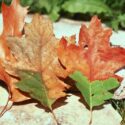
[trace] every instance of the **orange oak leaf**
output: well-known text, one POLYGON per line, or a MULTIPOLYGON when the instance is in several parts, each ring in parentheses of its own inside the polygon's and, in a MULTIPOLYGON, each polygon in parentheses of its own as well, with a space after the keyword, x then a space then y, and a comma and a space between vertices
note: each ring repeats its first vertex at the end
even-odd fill
POLYGON ((10 61, 6 61, 6 71, 10 74, 11 74, 15 75, 17 70, 26 70, 33 71, 41 73, 41 76, 48 90, 48 96, 53 99, 57 99, 61 97, 66 95, 64 91, 68 86, 63 81, 59 79, 59 77, 63 77, 63 79, 66 75, 64 68, 63 68, 58 60, 57 53, 57 48, 59 41, 59 40, 55 38, 53 31, 53 27, 51 21, 48 19, 44 17, 37 15, 36 14, 33 18, 32 22, 28 24, 24 27, 25 37, 24 36, 20 38, 18 37, 12 37, 8 38, 8 45, 16 60, 16 62, 10 61))
POLYGON ((22 32, 24 25, 24 20, 27 13, 27 8, 22 7, 20 4, 20 0, 12 0, 12 2, 10 6, 8 6, 4 3, 2 3, 2 7, 3 23, 3 29, 4 27, 2 35, 7 36, 19 36, 23 33, 22 32))
POLYGON ((14 82, 18 80, 17 78, 11 76, 11 75, 12 74, 8 75, 3 67, 3 63, 5 59, 10 59, 14 61, 13 59, 14 59, 10 51, 6 42, 7 37, 10 36, 21 36, 24 25, 24 19, 26 15, 27 11, 27 9, 21 6, 19 2, 21 2, 18 0, 13 0, 10 6, 8 6, 3 3, 2 4, 2 8, 3 24, 3 31, 0 37, 0 53, 1 51, 0 57, 1 61, 0 68, 0 79, 4 81, 7 85, 12 95, 12 96, 11 100, 15 102, 16 101, 22 101, 28 98, 26 97, 25 97, 23 93, 16 89, 14 82), (5 79, 3 79, 4 77, 5 79), (6 75, 6 78, 5 77, 6 75))
POLYGON ((3 31, 0 37, 0 41, 2 49, 4 50, 3 52, 5 53, 4 57, 6 56, 10 56, 10 52, 7 45, 6 44, 6 37, 9 36, 19 36, 23 33, 22 32, 24 25, 24 20, 26 15, 28 11, 27 12, 27 8, 22 7, 20 4, 20 0, 12 0, 12 2, 10 6, 8 6, 4 3, 2 3, 2 8, 3 24, 3 31))
POLYGON ((102 80, 106 79, 110 77, 114 77, 119 78, 119 77, 115 75, 116 70, 117 71, 124 66, 125 66, 125 49, 118 47, 110 45, 109 39, 111 35, 112 31, 111 29, 104 29, 101 25, 101 23, 99 19, 95 16, 91 20, 89 28, 82 24, 79 35, 79 40, 78 45, 70 44, 70 46, 65 38, 63 38, 61 39, 60 44, 58 49, 58 53, 59 59, 62 64, 66 69, 66 70, 69 74, 75 71, 75 70, 79 70, 80 71, 90 79, 88 80, 102 80))

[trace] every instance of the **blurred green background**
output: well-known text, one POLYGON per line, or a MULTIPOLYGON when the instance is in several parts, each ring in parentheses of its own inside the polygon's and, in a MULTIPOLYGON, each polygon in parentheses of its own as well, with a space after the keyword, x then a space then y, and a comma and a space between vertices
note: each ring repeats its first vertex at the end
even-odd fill
MULTIPOLYGON (((29 12, 32 13, 36 13, 36 12, 44 14, 48 14, 53 21, 57 21, 60 17, 70 18, 71 19, 80 20, 89 21, 93 15, 98 15, 100 19, 101 17, 102 22, 107 24, 107 25, 111 27, 116 31, 119 29, 125 29, 125 0, 20 0, 22 6, 29 6, 29 12)), ((0 4, 2 1, 5 2, 9 6, 12 0, 0 0, 0 4)))

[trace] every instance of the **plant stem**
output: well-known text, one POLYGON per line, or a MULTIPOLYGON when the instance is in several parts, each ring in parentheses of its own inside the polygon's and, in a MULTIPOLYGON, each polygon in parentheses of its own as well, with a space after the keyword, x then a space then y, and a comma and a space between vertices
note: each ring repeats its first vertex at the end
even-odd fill
POLYGON ((51 112, 57 125, 60 125, 60 123, 58 123, 58 121, 52 109, 51 112))
POLYGON ((92 108, 90 108, 90 118, 89 125, 92 125, 93 113, 92 108))
POLYGON ((9 97, 6 104, 0 113, 0 117, 2 117, 4 114, 6 112, 11 109, 11 108, 13 104, 12 101, 9 107, 8 106, 10 101, 9 97))

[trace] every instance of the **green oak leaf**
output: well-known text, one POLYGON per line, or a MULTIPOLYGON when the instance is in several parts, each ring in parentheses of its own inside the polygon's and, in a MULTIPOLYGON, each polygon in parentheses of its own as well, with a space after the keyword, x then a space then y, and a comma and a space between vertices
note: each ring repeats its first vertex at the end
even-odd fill
POLYGON ((74 73, 70 75, 70 79, 71 78, 76 81, 76 86, 80 91, 85 99, 85 100, 89 106, 91 110, 94 106, 98 106, 104 104, 106 100, 108 100, 112 98, 113 96, 113 94, 109 91, 116 88, 119 86, 119 82, 114 78, 110 78, 106 80, 101 81, 97 80, 90 82, 81 72, 77 71, 75 72, 74 73))
POLYGON ((41 74, 37 72, 27 71, 18 71, 18 73, 21 79, 17 84, 16 82, 16 86, 19 87, 17 88, 24 92, 28 93, 32 98, 37 100, 38 101, 43 105, 46 107, 49 107, 47 108, 52 109, 51 105, 53 104, 55 100, 53 100, 49 98, 47 92, 48 94, 47 89, 42 79, 41 74))

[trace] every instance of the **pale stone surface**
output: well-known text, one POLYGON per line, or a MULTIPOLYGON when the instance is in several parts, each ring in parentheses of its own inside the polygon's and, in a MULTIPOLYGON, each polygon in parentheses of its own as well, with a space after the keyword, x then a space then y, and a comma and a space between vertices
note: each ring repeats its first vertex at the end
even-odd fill
POLYGON ((121 99, 125 99, 125 77, 121 83, 120 87, 115 91, 114 96, 113 98, 116 99, 120 100, 121 99))
POLYGON ((9 97, 7 90, 0 86, 0 106, 4 106, 6 104, 8 100, 8 95, 9 97))
MULTIPOLYGON (((30 103, 26 105, 13 106, 12 109, 5 113, 1 119, 0 117, 0 125, 56 125, 52 115, 50 112, 46 112, 44 108, 39 108, 35 106, 37 104, 33 103, 30 103)), ((80 102, 79 101, 79 97, 74 95, 71 95, 64 101, 68 103, 64 105, 56 108, 54 111, 55 114, 57 119, 60 124, 61 125, 88 125, 90 118, 90 113, 86 107, 80 102)), ((99 110, 94 110, 93 113, 93 121, 92 125, 120 125, 121 118, 119 114, 114 110, 110 104, 106 104, 108 105, 104 105, 104 107, 99 110)), ((58 105, 58 102, 57 103, 58 105)))

